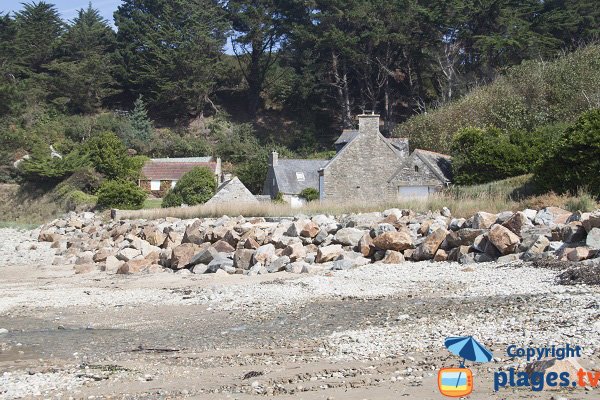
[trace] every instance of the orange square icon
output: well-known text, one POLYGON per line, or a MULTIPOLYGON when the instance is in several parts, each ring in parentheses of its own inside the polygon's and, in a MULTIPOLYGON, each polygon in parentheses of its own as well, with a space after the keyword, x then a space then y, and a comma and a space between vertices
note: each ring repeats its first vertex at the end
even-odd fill
POLYGON ((460 397, 465 396, 471 393, 473 389, 473 376, 471 370, 466 368, 442 368, 438 374, 438 385, 440 393, 449 397, 460 397))

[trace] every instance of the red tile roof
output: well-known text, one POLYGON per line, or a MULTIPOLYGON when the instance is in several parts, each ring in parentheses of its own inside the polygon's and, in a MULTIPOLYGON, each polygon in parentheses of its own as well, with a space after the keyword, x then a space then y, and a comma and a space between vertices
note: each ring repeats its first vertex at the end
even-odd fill
POLYGON ((178 180, 185 174, 197 166, 204 166, 210 168, 214 173, 216 169, 216 162, 177 162, 172 159, 168 162, 164 162, 153 160, 148 160, 142 169, 142 181, 144 177, 148 180, 178 180))

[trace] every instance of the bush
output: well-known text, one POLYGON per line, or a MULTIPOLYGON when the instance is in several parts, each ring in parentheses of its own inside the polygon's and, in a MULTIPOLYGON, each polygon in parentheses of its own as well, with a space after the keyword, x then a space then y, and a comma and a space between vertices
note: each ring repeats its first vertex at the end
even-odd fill
POLYGON ((319 192, 317 189, 311 188, 307 188, 305 189, 304 189, 300 192, 299 197, 307 201, 308 202, 314 201, 319 199, 319 192))
POLYGON ((132 182, 121 180, 106 180, 101 185, 97 193, 97 206, 102 209, 114 208, 125 209, 141 209, 147 196, 146 192, 132 182))
POLYGON ((551 156, 544 160, 535 171, 535 183, 544 190, 553 190, 559 193, 569 193, 574 194, 584 188, 593 196, 600 197, 600 109, 595 109, 582 114, 573 126, 567 129, 566 133, 553 152, 551 156))
POLYGON ((145 160, 143 157, 130 157, 124 144, 113 132, 104 132, 93 137, 86 142, 83 147, 88 157, 95 169, 109 179, 116 180, 133 180, 137 179, 145 160))
POLYGON ((411 148, 423 148, 447 153, 450 149, 451 138, 457 130, 469 127, 476 127, 484 129, 488 126, 494 126, 506 132, 515 131, 533 131, 536 127, 566 121, 573 121, 577 115, 590 108, 590 104, 598 104, 600 100, 598 90, 591 90, 600 86, 600 44, 593 44, 559 58, 552 62, 542 61, 529 61, 511 68, 505 76, 500 77, 489 85, 476 88, 465 96, 441 107, 413 117, 395 128, 394 136, 409 137, 411 148))
POLYGON ((176 186, 167 193, 163 200, 162 205, 163 208, 170 207, 177 207, 183 204, 190 205, 202 204, 209 200, 215 193, 216 187, 216 183, 213 172, 208 167, 196 167, 187 173, 178 181, 176 186))

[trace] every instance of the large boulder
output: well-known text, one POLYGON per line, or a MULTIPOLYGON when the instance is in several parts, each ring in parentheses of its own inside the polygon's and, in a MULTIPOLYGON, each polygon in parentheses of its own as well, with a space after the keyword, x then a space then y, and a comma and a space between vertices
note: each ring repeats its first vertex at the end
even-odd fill
POLYGON ((433 232, 429 235, 426 238, 415 250, 412 257, 415 261, 428 260, 432 259, 436 253, 442 243, 446 237, 448 233, 447 229, 442 228, 438 228, 433 232))
POLYGON ((365 233, 361 238, 358 243, 358 251, 365 257, 371 257, 373 254, 375 250, 372 244, 373 240, 370 234, 369 233, 365 233))
POLYGON ((559 224, 566 224, 569 218, 573 214, 569 211, 565 210, 558 207, 546 207, 538 212, 533 222, 538 225, 542 225, 553 226, 559 224))
POLYGON ((461 246, 467 246, 472 245, 477 237, 484 234, 486 231, 482 229, 462 228, 455 232, 453 231, 449 232, 446 238, 446 242, 449 249, 461 246))
POLYGON ((160 247, 164 242, 167 236, 154 227, 150 226, 146 226, 143 231, 143 235, 145 239, 150 245, 160 247))
POLYGON ((397 251, 389 250, 387 250, 384 257, 380 262, 384 264, 399 264, 405 262, 405 258, 404 258, 403 254, 397 251))
POLYGON ((309 221, 304 224, 304 225, 301 231, 300 232, 300 236, 310 238, 314 238, 319 233, 320 229, 319 225, 313 221, 309 221))
POLYGON ((541 254, 544 253, 550 244, 549 239, 543 235, 539 235, 533 243, 522 256, 523 260, 527 261, 536 258, 541 254))
POLYGON ((497 218, 497 214, 493 214, 481 211, 475 214, 473 218, 473 223, 472 228, 477 229, 489 229, 496 222, 497 218))
POLYGON ((254 255, 254 263, 260 263, 265 266, 268 265, 275 256, 275 246, 270 243, 259 247, 256 251, 254 255))
POLYGON ((515 234, 507 228, 501 225, 497 224, 492 226, 489 233, 489 240, 499 251, 503 255, 514 253, 518 246, 520 242, 520 238, 515 234))
POLYGON ((315 260, 318 263, 324 263, 330 261, 332 261, 340 255, 343 251, 342 245, 336 244, 334 245, 325 246, 319 248, 317 252, 317 256, 315 260))
POLYGON ((140 258, 141 256, 141 252, 140 250, 129 247, 120 250, 116 255, 116 256, 119 260, 127 262, 136 258, 140 258))
POLYGON ((587 214, 583 217, 581 221, 583 225, 587 232, 589 232, 594 228, 600 228, 600 210, 597 210, 593 212, 588 214, 587 214))
POLYGON ((522 211, 518 211, 511 216, 507 221, 502 224, 512 232, 519 236, 522 236, 522 232, 527 228, 533 226, 533 225, 526 215, 522 211))
POLYGON ((187 265, 194 266, 198 264, 204 264, 208 265, 213 259, 219 256, 219 252, 213 247, 208 243, 206 243, 199 247, 199 251, 195 254, 187 265))
POLYGON ((222 239, 214 243, 212 247, 220 253, 231 253, 235 251, 235 247, 234 247, 229 243, 222 239))
POLYGON ((182 243, 192 243, 197 245, 202 244, 205 240, 205 235, 203 230, 201 229, 202 223, 200 220, 196 220, 196 221, 187 227, 186 226, 185 232, 182 239, 182 243))
POLYGON ((571 222, 562 229, 562 240, 567 243, 572 243, 582 241, 586 236, 587 232, 582 223, 578 221, 573 221, 575 222, 571 222))
POLYGON ((174 248, 171 257, 170 267, 173 269, 181 269, 186 267, 190 262, 196 253, 200 246, 192 243, 184 243, 174 248))
POLYGON ((334 241, 343 245, 348 246, 357 246, 359 241, 365 233, 363 230, 354 228, 343 228, 338 230, 334 237, 334 241))
POLYGON ((292 261, 303 259, 306 257, 306 251, 302 243, 294 243, 285 247, 282 253, 283 256, 287 256, 292 261))
POLYGON ((412 248, 414 245, 412 236, 406 231, 402 230, 400 231, 390 232, 386 232, 379 236, 373 239, 373 244, 377 249, 384 250, 404 251, 404 250, 412 248))
POLYGON ((253 257, 256 250, 243 249, 239 249, 235 251, 233 261, 233 267, 245 270, 249 270, 253 263, 253 257))

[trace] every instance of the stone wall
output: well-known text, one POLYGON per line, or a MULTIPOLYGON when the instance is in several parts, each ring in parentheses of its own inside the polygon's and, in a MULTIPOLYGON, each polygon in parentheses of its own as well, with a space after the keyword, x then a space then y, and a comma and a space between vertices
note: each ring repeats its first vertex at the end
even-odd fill
POLYGON ((396 175, 391 178, 389 184, 390 193, 397 193, 400 186, 428 186, 436 191, 442 190, 444 186, 443 183, 425 163, 414 153, 403 162, 399 170, 396 171, 396 175))
POLYGON ((401 161, 379 132, 379 116, 375 115, 359 116, 359 135, 341 150, 322 172, 324 181, 324 192, 321 199, 339 201, 377 201, 394 195, 388 189, 388 181, 400 165, 401 161))

